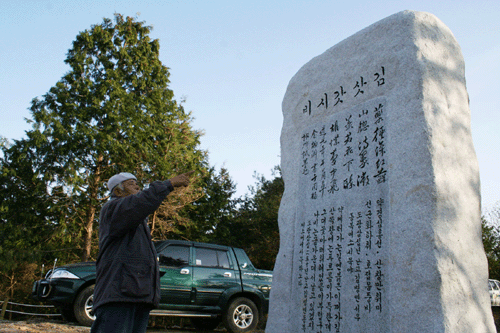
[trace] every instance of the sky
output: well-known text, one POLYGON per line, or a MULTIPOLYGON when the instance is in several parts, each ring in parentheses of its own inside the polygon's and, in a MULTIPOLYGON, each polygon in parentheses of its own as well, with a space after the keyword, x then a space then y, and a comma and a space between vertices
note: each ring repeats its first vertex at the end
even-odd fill
POLYGON ((160 61, 170 69, 170 86, 176 97, 194 117, 193 128, 205 132, 201 140, 201 148, 208 150, 210 166, 226 168, 237 187, 237 197, 248 193, 248 187, 255 184, 254 172, 272 180, 272 169, 280 163, 280 134, 283 121, 281 103, 290 79, 308 61, 367 26, 403 10, 414 10, 432 13, 450 28, 461 47, 465 62, 467 88, 470 100, 473 139, 480 169, 482 204, 483 213, 500 206, 500 135, 498 130, 500 118, 500 1, 496 0, 397 0, 391 1, 261 0, 243 1, 137 0, 131 1, 109 0, 0 0, 0 135, 10 140, 22 138, 31 127, 25 120, 30 117, 29 107, 32 99, 43 95, 70 70, 64 61, 78 33, 103 22, 103 18, 113 18, 114 13, 135 17, 153 27, 150 37, 160 40, 160 61))

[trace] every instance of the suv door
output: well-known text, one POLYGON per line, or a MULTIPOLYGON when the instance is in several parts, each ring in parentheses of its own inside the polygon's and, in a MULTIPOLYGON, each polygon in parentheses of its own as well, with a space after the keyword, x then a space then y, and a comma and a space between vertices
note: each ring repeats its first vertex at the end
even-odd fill
POLYGON ((169 245, 158 254, 160 277, 161 298, 160 304, 172 304, 187 305, 191 304, 192 292, 192 268, 190 265, 190 246, 174 245, 169 245))
POLYGON ((230 261, 230 257, 227 250, 198 247, 195 247, 195 261, 193 267, 193 287, 195 291, 195 305, 216 306, 219 302, 221 295, 227 290, 231 288, 241 288, 239 281, 239 276, 236 276, 233 263, 230 261))
POLYGON ((261 292, 264 298, 268 301, 270 296, 271 286, 273 276, 272 271, 266 270, 256 269, 251 262, 244 250, 238 248, 234 248, 234 252, 239 263, 242 277, 242 282, 244 286, 252 288, 261 292))

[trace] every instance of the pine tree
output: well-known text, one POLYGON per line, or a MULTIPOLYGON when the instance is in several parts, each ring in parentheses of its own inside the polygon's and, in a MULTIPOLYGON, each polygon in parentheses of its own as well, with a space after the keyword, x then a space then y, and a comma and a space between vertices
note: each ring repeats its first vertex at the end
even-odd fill
POLYGON ((497 207, 486 216, 488 217, 483 216, 481 220, 482 224, 482 240, 484 248, 488 262, 489 276, 490 279, 500 279, 500 208, 497 207))
POLYGON ((44 184, 48 198, 41 198, 46 206, 60 214, 54 222, 58 227, 60 237, 80 242, 81 260, 85 261, 91 258, 97 249, 95 236, 97 215, 108 194, 105 183, 113 174, 124 171, 134 173, 143 184, 158 179, 162 180, 190 170, 196 170, 202 173, 206 170, 206 153, 199 148, 199 140, 202 133, 191 127, 192 117, 174 99, 174 94, 169 88, 169 72, 159 59, 159 41, 148 37, 152 28, 132 18, 115 14, 115 20, 105 19, 102 23, 78 34, 64 62, 71 68, 41 99, 35 98, 31 104, 33 130, 27 131, 27 139, 16 143, 10 148, 22 150, 22 146, 28 147, 32 155, 30 160, 33 176, 44 184))

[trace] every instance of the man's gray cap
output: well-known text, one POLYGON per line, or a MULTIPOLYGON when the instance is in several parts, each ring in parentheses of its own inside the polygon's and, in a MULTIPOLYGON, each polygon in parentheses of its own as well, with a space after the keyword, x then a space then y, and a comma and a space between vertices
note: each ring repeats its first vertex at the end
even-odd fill
POLYGON ((109 179, 107 183, 108 189, 109 189, 111 193, 115 187, 119 184, 127 180, 133 179, 137 180, 137 179, 133 174, 125 172, 123 172, 113 176, 109 179))

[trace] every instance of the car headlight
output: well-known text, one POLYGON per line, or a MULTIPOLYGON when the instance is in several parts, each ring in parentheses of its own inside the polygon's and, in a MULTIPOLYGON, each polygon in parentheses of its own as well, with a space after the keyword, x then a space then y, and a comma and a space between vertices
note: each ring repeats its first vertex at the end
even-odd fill
POLYGON ((68 271, 63 269, 58 269, 60 270, 55 270, 53 274, 50 277, 50 279, 62 278, 71 279, 80 279, 79 277, 72 273, 68 271))

